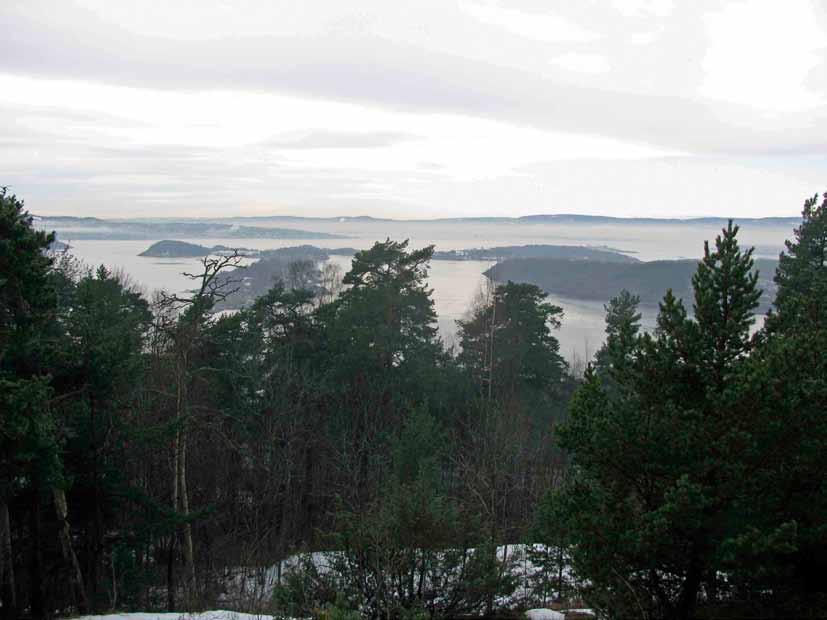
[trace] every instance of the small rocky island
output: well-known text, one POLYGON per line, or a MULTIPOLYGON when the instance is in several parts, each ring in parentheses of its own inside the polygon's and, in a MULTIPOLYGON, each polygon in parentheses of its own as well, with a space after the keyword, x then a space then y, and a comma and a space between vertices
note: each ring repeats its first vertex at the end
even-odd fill
POLYGON ((260 255, 260 250, 244 248, 232 248, 221 245, 217 245, 209 247, 177 240, 164 240, 155 243, 138 255, 142 257, 167 258, 181 258, 202 257, 210 255, 223 254, 227 254, 236 251, 240 255, 250 257, 256 257, 260 255))

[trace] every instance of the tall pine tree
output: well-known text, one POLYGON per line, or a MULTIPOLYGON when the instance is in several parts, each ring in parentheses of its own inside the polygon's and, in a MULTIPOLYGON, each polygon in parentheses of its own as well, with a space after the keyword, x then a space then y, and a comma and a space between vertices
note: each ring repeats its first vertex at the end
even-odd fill
POLYGON ((714 250, 707 246, 693 281, 695 319, 689 318, 682 302, 668 292, 661 305, 655 334, 632 337, 634 318, 632 299, 627 299, 622 313, 626 344, 615 360, 612 376, 616 389, 607 390, 596 374, 588 371, 585 383, 572 401, 570 421, 560 431, 561 444, 573 454, 575 470, 570 483, 559 498, 573 545, 574 567, 590 585, 593 601, 619 617, 693 618, 701 593, 715 592, 726 541, 742 533, 737 513, 742 468, 736 449, 742 436, 736 409, 729 406, 728 380, 736 374, 750 346, 749 331, 759 294, 752 268, 751 251, 742 252, 737 243, 737 228, 730 224, 716 240, 714 250))

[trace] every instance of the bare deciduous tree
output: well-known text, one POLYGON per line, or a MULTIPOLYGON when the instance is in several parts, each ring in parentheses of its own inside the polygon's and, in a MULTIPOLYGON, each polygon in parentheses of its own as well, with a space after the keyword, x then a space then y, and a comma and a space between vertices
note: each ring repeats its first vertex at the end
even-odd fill
MULTIPOLYGON (((242 257, 235 251, 231 254, 220 256, 207 256, 201 259, 202 269, 200 273, 183 273, 199 285, 190 296, 161 293, 156 314, 159 320, 157 325, 163 334, 169 348, 167 352, 173 362, 175 391, 173 456, 172 507, 183 519, 182 536, 182 546, 185 568, 185 580, 188 603, 193 603, 197 590, 194 550, 187 483, 187 457, 188 427, 190 423, 190 401, 189 386, 193 377, 200 370, 193 367, 191 356, 198 344, 205 325, 215 304, 225 299, 239 289, 240 279, 227 276, 227 271, 242 268, 242 257)), ((169 594, 169 604, 174 607, 174 594, 169 594)))

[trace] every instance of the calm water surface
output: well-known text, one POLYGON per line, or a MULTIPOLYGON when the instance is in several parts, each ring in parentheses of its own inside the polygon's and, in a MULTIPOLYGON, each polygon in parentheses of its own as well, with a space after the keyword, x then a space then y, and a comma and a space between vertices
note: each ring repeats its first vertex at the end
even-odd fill
MULTIPOLYGON (((541 243, 568 245, 604 245, 630 252, 642 260, 699 257, 703 250, 703 240, 713 238, 719 231, 718 226, 683 226, 655 225, 639 227, 612 225, 539 225, 525 226, 510 224, 433 224, 394 222, 345 222, 340 224, 325 222, 313 225, 314 230, 354 235, 345 239, 287 240, 253 239, 181 239, 189 242, 210 246, 219 244, 260 249, 269 249, 307 244, 330 248, 338 247, 369 248, 378 238, 410 238, 410 247, 415 248, 433 243, 441 250, 541 243)), ((103 264, 124 270, 149 293, 157 289, 180 293, 190 287, 190 281, 181 272, 198 272, 198 258, 163 259, 138 257, 153 241, 70 240, 73 254, 89 265, 103 264)), ((465 317, 471 303, 486 281, 482 274, 492 263, 485 261, 432 261, 429 278, 437 311, 440 334, 448 345, 455 343, 456 321, 465 317)), ((604 340, 604 303, 553 297, 549 300, 564 308, 563 326, 556 332, 564 356, 570 360, 590 358, 604 340)), ((743 245, 755 245, 757 256, 777 257, 784 241, 793 232, 783 226, 765 226, 744 227, 740 236, 743 245)), ((654 326, 656 308, 643 308, 643 322, 646 329, 654 326)), ((350 265, 350 257, 331 257, 346 272, 350 265)), ((267 222, 243 222, 261 227, 267 222)), ((308 222, 294 226, 308 229, 308 222)))

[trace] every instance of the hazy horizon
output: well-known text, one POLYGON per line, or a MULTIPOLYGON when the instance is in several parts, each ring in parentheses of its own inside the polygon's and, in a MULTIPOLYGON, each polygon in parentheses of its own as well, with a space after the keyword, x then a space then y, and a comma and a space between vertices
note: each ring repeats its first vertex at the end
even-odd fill
MULTIPOLYGON (((208 220, 266 220, 271 219, 341 221, 386 221, 398 223, 437 223, 468 220, 524 220, 520 223, 531 225, 530 218, 582 218, 588 222, 587 218, 636 221, 650 220, 655 221, 662 220, 666 222, 685 222, 690 223, 694 220, 725 220, 732 219, 736 221, 788 220, 793 221, 800 220, 800 214, 792 215, 768 215, 759 217, 718 215, 698 216, 635 216, 571 213, 532 213, 520 216, 455 216, 418 218, 414 217, 386 217, 361 214, 317 215, 301 215, 285 213, 283 214, 271 214, 209 217, 208 220)), ((197 221, 205 218, 182 215, 144 216, 91 216, 58 212, 53 214, 31 213, 39 219, 62 218, 89 218, 114 221, 197 221)))

